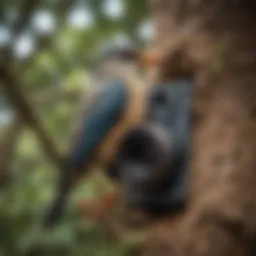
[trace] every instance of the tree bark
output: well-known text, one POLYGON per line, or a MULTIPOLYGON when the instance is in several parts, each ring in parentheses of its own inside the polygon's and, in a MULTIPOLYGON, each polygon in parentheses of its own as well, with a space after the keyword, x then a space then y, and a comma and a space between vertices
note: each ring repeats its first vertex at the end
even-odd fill
POLYGON ((185 255, 196 256, 203 255, 232 256, 256 255, 255 247, 256 221, 256 174, 255 170, 256 162, 256 103, 255 99, 256 91, 256 32, 254 26, 256 22, 256 1, 232 0, 151 0, 150 5, 156 27, 156 32, 152 48, 166 56, 164 63, 160 68, 162 80, 169 80, 176 76, 188 73, 192 74, 195 79, 193 106, 193 131, 192 156, 190 163, 190 198, 185 212, 174 218, 170 217, 165 220, 156 224, 148 242, 141 254, 149 256, 166 255, 185 255))

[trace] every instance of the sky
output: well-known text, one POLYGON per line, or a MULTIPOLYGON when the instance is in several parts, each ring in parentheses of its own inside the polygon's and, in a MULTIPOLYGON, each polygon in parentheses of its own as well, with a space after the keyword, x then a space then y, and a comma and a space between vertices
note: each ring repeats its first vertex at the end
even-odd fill
MULTIPOLYGON (((84 8, 78 6, 70 10, 68 17, 68 21, 70 25, 76 28, 87 29, 93 22, 93 16, 89 11, 84 8)), ((45 10, 41 10, 35 14, 32 18, 32 23, 34 28, 42 34, 51 33, 55 26, 55 21, 54 17, 50 12, 45 10)), ((17 40, 14 46, 14 51, 16 56, 20 58, 25 58, 32 54, 34 50, 34 41, 33 37, 28 33, 24 33, 17 40)), ((107 15, 113 19, 118 18, 123 15, 124 11, 123 0, 105 0, 104 10, 107 15)), ((140 34, 146 39, 150 39, 152 35, 152 25, 148 20, 138 28, 140 34)), ((10 34, 6 27, 0 25, 0 46, 8 43, 10 39, 10 34)), ((122 34, 115 36, 117 37, 112 40, 116 43, 120 43, 121 44, 126 40, 122 34)))

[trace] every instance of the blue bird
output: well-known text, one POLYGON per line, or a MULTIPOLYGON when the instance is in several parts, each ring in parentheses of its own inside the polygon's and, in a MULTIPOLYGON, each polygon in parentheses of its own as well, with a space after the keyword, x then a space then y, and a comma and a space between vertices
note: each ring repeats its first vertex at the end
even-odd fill
POLYGON ((125 48, 127 49, 117 49, 109 51, 103 55, 96 64, 94 72, 97 81, 96 92, 89 105, 87 103, 86 110, 82 109, 78 130, 74 139, 72 146, 60 175, 60 179, 57 191, 57 195, 47 216, 46 223, 47 228, 54 225, 62 215, 64 211, 68 196, 78 180, 95 161, 104 166, 110 166, 119 142, 123 135, 133 124, 138 122, 141 118, 141 111, 137 108, 141 101, 141 97, 143 89, 139 85, 131 86, 129 80, 137 71, 138 64, 137 59, 138 55, 134 49, 125 48))

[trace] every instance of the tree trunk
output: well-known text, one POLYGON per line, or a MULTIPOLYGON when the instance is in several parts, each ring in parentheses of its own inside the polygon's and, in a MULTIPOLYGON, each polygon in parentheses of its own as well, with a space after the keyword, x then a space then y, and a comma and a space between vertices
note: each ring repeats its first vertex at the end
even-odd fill
POLYGON ((208 255, 224 256, 256 255, 254 243, 256 236, 256 112, 256 31, 254 27, 256 23, 256 2, 247 0, 151 0, 150 4, 156 27, 156 35, 152 46, 167 56, 161 70, 161 78, 164 80, 190 72, 195 78, 195 87, 192 112, 193 116, 193 134, 192 157, 190 165, 190 199, 186 211, 173 219, 172 217, 157 224, 150 238, 141 255, 173 255, 187 255, 191 256, 208 255))

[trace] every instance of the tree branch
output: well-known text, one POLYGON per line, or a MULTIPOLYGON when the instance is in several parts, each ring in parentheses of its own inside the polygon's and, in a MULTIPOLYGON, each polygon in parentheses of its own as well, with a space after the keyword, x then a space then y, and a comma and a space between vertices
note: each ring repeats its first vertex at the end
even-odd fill
POLYGON ((23 125, 22 121, 18 118, 16 117, 13 122, 8 129, 2 140, 0 144, 0 185, 4 185, 8 179, 10 174, 9 172, 10 166, 14 153, 17 144, 16 144, 19 137, 21 133, 23 125))
MULTIPOLYGON (((35 133, 45 153, 52 162, 60 169, 62 166, 62 160, 57 151, 55 146, 43 128, 41 123, 38 119, 35 113, 26 98, 23 94, 20 88, 23 88, 12 72, 13 64, 15 64, 14 59, 10 58, 11 57, 10 53, 12 50, 12 44, 10 44, 8 49, 4 49, 5 57, 2 57, 0 63, 0 78, 3 82, 2 85, 4 88, 6 93, 13 105, 17 113, 23 121, 29 125, 35 133)), ((26 0, 22 7, 20 12, 20 16, 16 24, 14 25, 12 33, 13 33, 13 40, 19 34, 20 34, 29 21, 38 1, 34 0, 26 0)), ((65 16, 74 0, 64 0, 58 2, 55 9, 58 17, 57 25, 56 29, 58 29, 63 23, 65 16)), ((37 45, 39 45, 43 42, 44 48, 50 45, 52 41, 50 35, 47 39, 43 38, 37 41, 37 45)))
POLYGON ((60 169, 62 166, 62 162, 60 157, 57 151, 55 146, 52 141, 47 135, 47 134, 43 128, 41 123, 33 109, 20 89, 22 87, 19 83, 15 78, 15 75, 10 72, 7 68, 2 67, 0 70, 0 76, 3 82, 2 86, 4 86, 6 93, 14 107, 17 113, 23 120, 25 122, 30 126, 35 133, 45 153, 52 162, 60 169))

